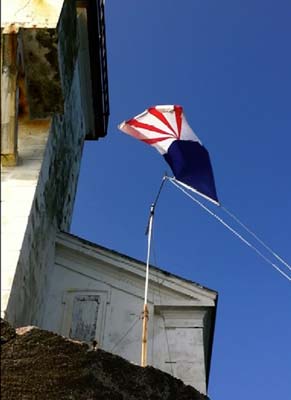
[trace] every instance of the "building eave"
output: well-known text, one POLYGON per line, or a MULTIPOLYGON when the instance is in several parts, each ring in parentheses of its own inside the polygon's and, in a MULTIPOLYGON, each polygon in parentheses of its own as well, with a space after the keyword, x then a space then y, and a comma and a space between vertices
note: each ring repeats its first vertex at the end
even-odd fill
POLYGON ((90 59, 90 64, 92 92, 92 98, 94 118, 94 130, 86 135, 86 140, 97 140, 98 138, 106 136, 107 132, 109 115, 109 99, 108 78, 107 59, 106 42, 105 19, 104 0, 81 1, 76 0, 77 8, 85 8, 87 12, 88 43, 90 59))
MULTIPOLYGON (((83 238, 77 236, 70 233, 60 232, 57 237, 57 242, 60 244, 71 243, 71 245, 75 245, 75 248, 81 251, 82 247, 90 252, 97 254, 97 253, 112 257, 119 261, 132 264, 144 268, 145 266, 145 262, 129 256, 119 252, 89 241, 83 238)), ((150 265, 150 269, 158 273, 163 275, 166 279, 179 281, 185 285, 189 288, 195 288, 195 291, 199 292, 210 299, 213 305, 218 295, 217 291, 208 288, 198 283, 193 281, 171 273, 161 268, 155 267, 157 266, 150 265)))

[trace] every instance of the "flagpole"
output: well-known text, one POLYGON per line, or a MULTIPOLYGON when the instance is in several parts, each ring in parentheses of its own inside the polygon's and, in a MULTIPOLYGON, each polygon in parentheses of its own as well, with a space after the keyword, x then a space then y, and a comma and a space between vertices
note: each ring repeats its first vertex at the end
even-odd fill
POLYGON ((149 312, 147 302, 148 292, 149 270, 150 253, 153 222, 154 214, 154 204, 152 204, 150 210, 150 215, 148 227, 148 241, 147 252, 146 269, 145 290, 144 299, 144 303, 142 317, 143 322, 142 327, 142 340, 141 361, 141 366, 144 367, 147 365, 147 344, 148 330, 148 326, 149 312))
POLYGON ((141 366, 146 368, 147 364, 147 353, 148 333, 148 329, 149 311, 147 302, 148 300, 148 295, 149 273, 149 269, 150 255, 152 235, 155 207, 157 203, 159 197, 166 178, 166 173, 161 183, 158 193, 154 202, 150 208, 150 213, 148 225, 146 231, 148 237, 147 248, 146 271, 144 302, 142 317, 143 322, 142 325, 142 335, 141 358, 141 366))

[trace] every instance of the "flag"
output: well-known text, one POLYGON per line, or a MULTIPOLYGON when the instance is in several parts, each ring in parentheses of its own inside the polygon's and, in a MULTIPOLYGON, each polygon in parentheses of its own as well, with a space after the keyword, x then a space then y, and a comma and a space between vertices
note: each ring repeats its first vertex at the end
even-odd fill
POLYGON ((188 124, 181 106, 175 105, 158 105, 160 106, 150 107, 141 114, 127 121, 125 121, 118 126, 120 130, 154 147, 165 159, 170 166, 175 177, 181 184, 218 204, 218 200, 215 185, 213 173, 208 152, 199 139, 188 124))

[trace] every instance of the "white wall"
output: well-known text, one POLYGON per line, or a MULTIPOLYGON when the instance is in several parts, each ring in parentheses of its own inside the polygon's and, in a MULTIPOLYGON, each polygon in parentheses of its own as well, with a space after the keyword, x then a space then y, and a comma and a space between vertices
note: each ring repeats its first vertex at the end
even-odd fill
POLYGON ((18 131, 19 138, 18 142, 19 162, 17 166, 1 168, 1 267, 1 314, 2 318, 6 309, 20 253, 34 197, 48 135, 50 121, 25 121, 19 120, 18 131))

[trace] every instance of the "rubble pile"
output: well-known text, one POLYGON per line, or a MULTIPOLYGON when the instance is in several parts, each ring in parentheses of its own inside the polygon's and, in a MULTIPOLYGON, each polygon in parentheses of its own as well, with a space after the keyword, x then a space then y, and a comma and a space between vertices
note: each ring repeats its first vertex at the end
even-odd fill
POLYGON ((189 386, 184 385, 183 382, 166 373, 151 367, 142 368, 132 364, 120 357, 104 351, 100 349, 96 350, 90 348, 87 344, 70 340, 56 334, 33 327, 20 328, 15 331, 6 321, 1 320, 1 399, 6 400, 70 400, 158 400, 207 400, 208 398, 189 386))

